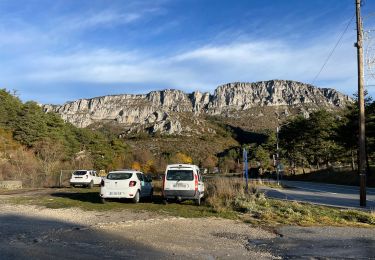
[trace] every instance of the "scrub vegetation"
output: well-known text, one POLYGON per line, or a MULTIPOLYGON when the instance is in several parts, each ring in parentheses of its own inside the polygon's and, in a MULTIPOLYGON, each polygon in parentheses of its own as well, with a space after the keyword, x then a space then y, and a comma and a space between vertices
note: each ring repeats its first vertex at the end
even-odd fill
POLYGON ((350 225, 359 226, 375 226, 375 215, 367 212, 352 210, 345 210, 341 209, 295 202, 275 200, 266 198, 263 193, 259 192, 257 186, 251 186, 247 193, 241 179, 231 178, 214 178, 208 181, 208 189, 207 204, 215 211, 219 213, 229 211, 237 212, 244 221, 265 225, 277 225, 282 224, 307 226, 312 225, 331 225, 346 226, 350 225))

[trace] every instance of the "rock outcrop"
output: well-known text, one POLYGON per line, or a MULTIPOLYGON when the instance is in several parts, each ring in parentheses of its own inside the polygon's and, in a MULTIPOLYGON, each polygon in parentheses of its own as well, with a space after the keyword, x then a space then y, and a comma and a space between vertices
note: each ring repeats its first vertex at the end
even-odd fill
POLYGON ((293 81, 272 80, 253 83, 231 83, 220 86, 216 89, 208 108, 215 111, 215 113, 221 113, 223 109, 245 110, 255 106, 279 106, 283 105, 290 106, 302 104, 315 104, 320 106, 322 105, 327 107, 334 106, 340 107, 345 105, 349 100, 348 96, 342 94, 333 89, 317 88, 311 85, 293 81))
POLYGON ((82 99, 61 105, 43 105, 44 112, 56 112, 65 120, 79 127, 86 127, 97 122, 116 122, 122 125, 130 131, 143 127, 149 131, 173 134, 179 134, 183 132, 184 128, 181 123, 174 115, 183 112, 188 112, 195 116, 202 114, 215 115, 227 114, 233 111, 244 111, 255 107, 274 106, 302 107, 306 105, 331 109, 343 107, 352 100, 347 96, 333 89, 319 88, 306 84, 294 81, 275 80, 252 83, 231 83, 220 86, 212 93, 202 93, 198 91, 188 94, 178 90, 171 90, 153 91, 144 95, 118 95, 106 96, 88 99, 82 99))

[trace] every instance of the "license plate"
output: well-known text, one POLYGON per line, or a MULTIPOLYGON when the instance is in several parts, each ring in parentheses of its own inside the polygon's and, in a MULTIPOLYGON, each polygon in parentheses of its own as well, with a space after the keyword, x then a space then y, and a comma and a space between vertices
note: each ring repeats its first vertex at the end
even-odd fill
POLYGON ((109 195, 122 195, 122 192, 110 192, 109 195))
POLYGON ((185 188, 188 186, 186 184, 180 183, 176 183, 178 184, 174 184, 173 187, 176 188, 185 188))

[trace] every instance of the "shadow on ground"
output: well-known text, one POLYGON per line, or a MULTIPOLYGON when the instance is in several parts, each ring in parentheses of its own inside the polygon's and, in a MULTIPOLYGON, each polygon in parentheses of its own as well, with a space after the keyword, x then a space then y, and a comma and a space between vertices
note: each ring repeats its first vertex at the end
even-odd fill
MULTIPOLYGON (((83 202, 87 202, 97 204, 102 204, 102 201, 100 197, 98 192, 56 192, 49 194, 53 197, 65 198, 77 201, 83 202)), ((147 198, 141 199, 140 203, 149 203, 162 204, 163 200, 161 195, 154 195, 152 199, 153 200, 151 200, 147 198)), ((120 202, 131 203, 133 202, 129 199, 113 199, 115 200, 105 199, 108 201, 115 201, 120 202)))
MULTIPOLYGON (((348 170, 338 171, 331 169, 323 169, 304 174, 290 175, 285 176, 286 180, 301 181, 307 181, 327 183, 343 185, 359 186, 359 179, 358 172, 348 170)), ((373 169, 369 175, 368 173, 367 180, 367 187, 375 187, 375 172, 373 169)))
POLYGON ((8 259, 102 259, 106 258, 113 259, 162 259, 171 258, 166 254, 145 245, 142 245, 131 240, 108 233, 92 230, 87 227, 60 221, 28 217, 24 217, 16 215, 6 215, 0 217, 0 247, 1 259, 7 260, 8 259))
POLYGON ((66 198, 83 202, 98 203, 102 203, 98 192, 54 192, 56 193, 51 193, 51 196, 54 197, 66 198))

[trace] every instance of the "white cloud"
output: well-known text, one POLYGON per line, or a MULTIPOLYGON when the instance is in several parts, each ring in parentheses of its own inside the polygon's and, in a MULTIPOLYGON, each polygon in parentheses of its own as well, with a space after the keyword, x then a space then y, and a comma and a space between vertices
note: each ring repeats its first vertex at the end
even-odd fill
MULTIPOLYGON (((109 47, 95 49, 91 46, 80 45, 81 41, 70 43, 66 33, 86 30, 93 28, 130 24, 145 19, 151 14, 157 14, 162 11, 159 7, 151 8, 144 7, 128 11, 109 9, 94 13, 87 12, 68 16, 60 16, 52 20, 48 27, 52 26, 54 30, 45 31, 19 21, 15 31, 0 24, 0 33, 8 36, 0 38, 0 46, 4 47, 0 54, 14 53, 11 58, 1 64, 0 76, 5 79, 11 79, 22 84, 26 82, 36 85, 40 83, 53 85, 60 83, 84 83, 97 85, 116 84, 123 86, 134 84, 149 89, 154 85, 177 88, 189 91, 197 89, 212 91, 217 85, 235 81, 253 81, 273 79, 288 79, 311 83, 337 39, 337 35, 329 36, 292 43, 279 39, 248 39, 239 33, 234 36, 232 29, 221 34, 218 38, 233 39, 229 42, 217 41, 221 44, 209 44, 175 53, 155 54, 133 45, 133 49, 114 50, 109 47), (68 47, 64 49, 60 44, 68 47)), ((347 36, 338 48, 316 82, 317 86, 333 87, 348 94, 354 93, 356 84, 356 70, 355 47, 353 49, 354 35, 347 32, 347 36)), ((165 26, 176 26, 177 21, 169 21, 165 26)))
POLYGON ((89 13, 78 15, 64 17, 60 17, 54 22, 59 25, 58 32, 67 31, 84 30, 92 28, 105 27, 111 27, 111 26, 128 24, 136 21, 142 18, 143 14, 141 12, 139 13, 132 12, 126 13, 118 13, 117 11, 109 10, 105 10, 97 13, 89 13))
MULTIPOLYGON (((53 50, 60 47, 69 46, 69 48, 75 48, 86 43, 84 36, 85 31, 90 30, 106 29, 116 27, 121 27, 123 31, 130 25, 147 20, 159 15, 163 15, 165 11, 158 1, 153 1, 151 4, 129 1, 117 8, 109 5, 101 10, 96 8, 62 14, 50 15, 46 21, 30 21, 29 17, 25 17, 19 14, 7 14, 0 12, 0 34, 4 37, 0 37, 0 47, 6 47, 8 52, 18 52, 24 50, 29 53, 33 50, 39 47, 38 51, 53 50)), ((0 50, 1 55, 4 50, 0 50)))
MULTIPOLYGON (((315 42, 306 47, 292 46, 280 41, 249 41, 216 46, 211 45, 165 57, 157 56, 149 56, 140 52, 121 52, 104 49, 79 52, 68 55, 60 55, 46 56, 39 58, 32 68, 26 72, 25 78, 37 82, 79 82, 108 84, 117 83, 122 84, 141 83, 146 87, 153 84, 179 88, 188 91, 195 89, 212 90, 219 84, 235 81, 253 81, 273 79, 290 79, 310 83, 322 65, 328 53, 331 41, 315 42)), ((355 50, 349 42, 344 42, 326 66, 316 84, 331 82, 331 86, 349 94, 353 93, 352 85, 355 85, 356 67, 355 50)))

